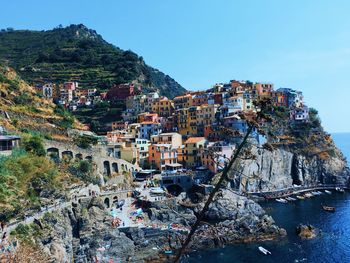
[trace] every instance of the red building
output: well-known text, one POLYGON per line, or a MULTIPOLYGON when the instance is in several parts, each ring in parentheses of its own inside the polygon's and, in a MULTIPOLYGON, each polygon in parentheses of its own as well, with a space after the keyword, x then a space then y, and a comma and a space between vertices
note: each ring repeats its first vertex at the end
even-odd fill
POLYGON ((214 103, 217 104, 222 105, 223 103, 223 97, 222 93, 218 93, 214 94, 214 103))
POLYGON ((134 84, 121 84, 117 85, 114 85, 107 93, 106 97, 110 100, 125 100, 127 97, 136 95, 135 94, 135 88, 134 84))

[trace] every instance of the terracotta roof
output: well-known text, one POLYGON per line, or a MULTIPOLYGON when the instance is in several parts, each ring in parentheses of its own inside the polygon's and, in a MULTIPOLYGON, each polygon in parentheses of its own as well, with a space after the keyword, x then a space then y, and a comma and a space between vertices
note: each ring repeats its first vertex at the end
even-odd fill
POLYGON ((188 143, 196 143, 201 141, 206 139, 204 138, 206 137, 192 137, 188 138, 185 142, 185 144, 188 143))

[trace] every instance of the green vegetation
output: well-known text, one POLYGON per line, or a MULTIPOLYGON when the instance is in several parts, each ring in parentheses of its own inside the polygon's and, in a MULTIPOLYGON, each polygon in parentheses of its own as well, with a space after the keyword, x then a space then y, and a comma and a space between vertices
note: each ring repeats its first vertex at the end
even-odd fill
POLYGON ((39 156, 44 156, 46 155, 46 151, 44 147, 42 138, 40 136, 36 135, 29 135, 25 136, 24 135, 22 142, 24 148, 26 152, 39 156))
POLYGON ((9 65, 15 68, 25 80, 35 84, 41 83, 44 81, 52 81, 58 83, 71 80, 78 81, 86 88, 96 88, 100 90, 107 90, 114 84, 124 83, 133 81, 142 85, 145 91, 157 89, 164 95, 172 97, 184 92, 184 89, 175 81, 167 75, 145 64, 144 59, 131 51, 124 51, 108 43, 99 35, 93 30, 87 28, 83 25, 72 25, 65 28, 56 28, 52 30, 44 31, 14 30, 5 30, 0 33, 0 60, 9 61, 9 65))
POLYGON ((92 136, 84 134, 82 135, 76 136, 74 140, 77 146, 82 147, 80 148, 86 149, 91 148, 92 145, 96 145, 98 141, 98 140, 96 136, 92 136))
POLYGON ((24 207, 27 208, 37 204, 40 196, 48 196, 59 187, 59 183, 57 179, 58 175, 58 171, 55 165, 44 156, 38 156, 32 153, 28 153, 23 150, 18 150, 13 152, 11 156, 3 157, 3 155, 0 159, 0 220, 9 218, 19 213, 24 207))
POLYGON ((93 175, 94 173, 92 163, 88 161, 84 160, 76 160, 68 166, 68 171, 74 176, 87 183, 99 184, 100 182, 99 178, 93 175))
POLYGON ((67 110, 61 105, 56 105, 54 112, 55 113, 59 116, 63 118, 59 120, 55 120, 54 123, 60 127, 67 129, 68 128, 72 128, 74 122, 74 118, 71 113, 67 110))

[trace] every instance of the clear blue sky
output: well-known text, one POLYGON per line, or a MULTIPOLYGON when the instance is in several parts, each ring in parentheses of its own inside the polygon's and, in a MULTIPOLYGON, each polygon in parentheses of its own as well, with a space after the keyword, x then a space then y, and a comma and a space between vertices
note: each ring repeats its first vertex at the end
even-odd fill
POLYGON ((304 91, 307 104, 318 109, 323 123, 327 131, 334 132, 350 131, 350 90, 348 86, 350 82, 350 1, 324 0, 257 0, 253 1, 245 0, 240 1, 228 0, 129 0, 121 1, 117 0, 81 1, 71 0, 49 1, 45 0, 27 1, 12 0, 1 2, 0 28, 13 27, 17 29, 50 29, 60 24, 65 26, 74 23, 82 23, 98 32, 108 41, 124 49, 130 49, 143 56, 148 64, 157 68, 170 75, 186 88, 192 90, 204 89, 216 83, 236 79, 273 82, 276 87, 288 87, 304 91))

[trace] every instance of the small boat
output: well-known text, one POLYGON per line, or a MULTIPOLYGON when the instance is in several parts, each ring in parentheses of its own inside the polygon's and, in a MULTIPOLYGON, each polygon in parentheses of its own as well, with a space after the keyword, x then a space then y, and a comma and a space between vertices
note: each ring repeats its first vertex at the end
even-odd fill
POLYGON ((315 196, 321 195, 320 194, 320 192, 316 191, 311 192, 311 194, 315 196))
POLYGON ((332 194, 332 192, 328 190, 325 190, 325 193, 328 194, 332 194))
POLYGON ((304 200, 306 198, 303 196, 302 196, 299 195, 295 197, 300 200, 304 200))
POLYGON ((324 204, 322 207, 324 211, 331 212, 335 212, 335 207, 328 206, 324 206, 324 204))
POLYGON ((174 252, 171 250, 165 250, 164 253, 167 254, 172 254, 174 252))
POLYGON ((263 247, 261 246, 258 247, 258 248, 260 252, 266 255, 271 255, 272 253, 263 247))
POLYGON ((307 193, 303 195, 305 196, 303 197, 310 198, 313 196, 311 193, 307 193))
POLYGON ((337 187, 334 189, 338 192, 344 193, 345 192, 343 188, 337 187))
POLYGON ((291 197, 287 197, 286 200, 289 201, 296 201, 297 199, 291 197))
POLYGON ((284 203, 288 203, 288 201, 282 198, 278 198, 280 199, 276 199, 277 202, 284 203))

